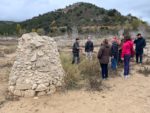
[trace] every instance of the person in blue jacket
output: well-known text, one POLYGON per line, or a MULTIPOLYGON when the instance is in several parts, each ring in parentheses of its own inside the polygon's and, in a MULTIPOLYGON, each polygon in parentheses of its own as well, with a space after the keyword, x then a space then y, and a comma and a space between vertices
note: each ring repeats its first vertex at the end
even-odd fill
POLYGON ((139 32, 137 35, 137 39, 134 41, 136 54, 136 63, 141 63, 142 65, 143 57, 143 49, 144 49, 146 45, 146 41, 145 40, 139 32), (139 60, 140 57, 140 62, 139 60))

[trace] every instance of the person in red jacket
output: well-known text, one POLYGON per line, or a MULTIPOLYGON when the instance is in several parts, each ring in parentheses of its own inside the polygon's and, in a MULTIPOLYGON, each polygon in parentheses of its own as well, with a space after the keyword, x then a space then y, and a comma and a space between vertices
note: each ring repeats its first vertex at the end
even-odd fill
POLYGON ((130 66, 129 68, 130 65, 130 61, 131 57, 135 56, 134 55, 133 42, 130 37, 131 36, 125 36, 125 41, 122 47, 122 52, 121 57, 124 62, 124 76, 126 79, 129 75, 130 66))

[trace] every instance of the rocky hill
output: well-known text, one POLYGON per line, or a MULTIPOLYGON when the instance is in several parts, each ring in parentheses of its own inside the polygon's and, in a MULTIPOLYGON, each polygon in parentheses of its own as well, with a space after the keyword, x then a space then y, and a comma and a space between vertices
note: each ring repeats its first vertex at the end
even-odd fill
POLYGON ((136 30, 140 24, 145 25, 146 25, 146 22, 142 21, 136 17, 135 17, 130 14, 126 16, 123 16, 120 12, 115 9, 105 10, 107 9, 101 8, 93 4, 81 2, 78 2, 63 9, 59 9, 55 11, 49 12, 44 14, 22 22, 15 22, 17 23, 9 22, 0 22, 0 34, 5 35, 20 34, 33 31, 39 32, 42 34, 58 35, 63 34, 67 32, 71 32, 73 26, 76 26, 80 34, 81 33, 98 32, 98 31, 108 29, 117 29, 118 27, 119 26, 136 30))

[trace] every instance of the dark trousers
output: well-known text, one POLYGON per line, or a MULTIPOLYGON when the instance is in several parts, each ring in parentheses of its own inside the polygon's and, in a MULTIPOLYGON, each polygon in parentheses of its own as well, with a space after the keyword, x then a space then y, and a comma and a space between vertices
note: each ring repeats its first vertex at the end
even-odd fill
POLYGON ((136 63, 140 63, 142 63, 143 55, 143 54, 136 53, 136 63), (140 62, 139 62, 139 58, 140 58, 140 62))
POLYGON ((124 58, 124 76, 130 75, 129 74, 129 72, 130 68, 129 70, 130 66, 130 61, 131 55, 125 55, 124 58))
POLYGON ((104 79, 108 78, 108 64, 100 64, 101 66, 102 79, 104 79))
POLYGON ((72 64, 78 64, 80 61, 79 53, 73 53, 73 57, 72 64))
POLYGON ((116 55, 115 57, 111 59, 111 68, 114 70, 118 69, 117 68, 118 61, 118 57, 116 55))

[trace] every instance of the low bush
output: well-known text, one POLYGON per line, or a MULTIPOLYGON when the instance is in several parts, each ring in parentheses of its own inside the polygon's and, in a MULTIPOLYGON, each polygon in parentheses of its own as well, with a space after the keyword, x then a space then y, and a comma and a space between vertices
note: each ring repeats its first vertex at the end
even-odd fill
MULTIPOLYGON (((96 58, 95 57, 92 61, 86 60, 84 56, 82 54, 81 59, 81 61, 79 65, 73 64, 71 64, 72 59, 70 54, 61 53, 61 59, 63 67, 66 73, 65 80, 65 86, 67 89, 80 88, 81 84, 80 83, 84 81, 84 83, 82 84, 89 84, 87 85, 91 87, 89 88, 93 90, 97 90, 99 91, 100 89, 101 84, 102 86, 101 82, 99 69, 99 67, 100 69, 99 64, 96 58), (87 82, 88 80, 88 83, 87 82)), ((86 85, 84 85, 82 85, 84 86, 86 85)))

